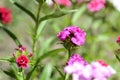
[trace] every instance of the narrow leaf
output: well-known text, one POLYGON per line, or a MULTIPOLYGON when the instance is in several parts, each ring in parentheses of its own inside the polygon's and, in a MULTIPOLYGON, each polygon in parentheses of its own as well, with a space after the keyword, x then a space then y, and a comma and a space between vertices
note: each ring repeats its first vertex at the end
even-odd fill
POLYGON ((52 71, 52 64, 48 63, 44 68, 44 69, 41 75, 40 76, 39 80, 50 80, 50 78, 52 71))
POLYGON ((0 29, 1 28, 13 39, 17 46, 18 44, 18 46, 21 45, 20 41, 18 39, 15 35, 15 34, 11 32, 11 31, 4 27, 1 27, 0 25, 0 29))
POLYGON ((52 57, 56 55, 57 55, 57 53, 67 50, 64 48, 58 48, 60 49, 55 49, 43 54, 39 59, 42 60, 47 57, 53 56, 52 57))
POLYGON ((55 68, 59 73, 64 80, 65 75, 64 77, 64 75, 58 68, 56 65, 55 68))
POLYGON ((39 22, 49 19, 56 18, 60 17, 73 12, 76 12, 78 10, 72 10, 68 11, 58 10, 60 11, 56 11, 41 18, 40 18, 39 22))
POLYGON ((14 2, 15 5, 26 13, 35 21, 36 19, 32 12, 31 12, 18 3, 16 2, 14 2))
POLYGON ((16 75, 12 72, 11 71, 7 71, 3 70, 4 73, 9 76, 15 79, 16 79, 16 75))

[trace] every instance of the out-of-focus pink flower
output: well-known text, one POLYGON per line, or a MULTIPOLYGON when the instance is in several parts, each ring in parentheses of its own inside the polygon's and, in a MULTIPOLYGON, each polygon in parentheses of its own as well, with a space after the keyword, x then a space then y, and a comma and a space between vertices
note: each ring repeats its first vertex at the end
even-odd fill
POLYGON ((68 65, 65 66, 64 71, 69 74, 72 74, 72 80, 106 80, 111 76, 117 72, 109 65, 104 62, 105 61, 99 60, 95 62, 93 62, 90 64, 84 65, 76 60, 77 61, 72 64, 68 65))
POLYGON ((70 58, 68 62, 67 61, 67 65, 70 65, 74 63, 75 62, 77 62, 84 65, 87 65, 87 62, 78 54, 73 54, 70 58))
POLYGON ((4 7, 1 7, 0 10, 0 19, 2 22, 2 23, 6 24, 10 23, 12 19, 11 12, 10 10, 4 7))
POLYGON ((88 3, 87 7, 89 11, 94 12, 100 11, 101 9, 105 8, 105 4, 106 0, 91 0, 90 3, 88 3))
POLYGON ((95 80, 106 80, 112 75, 116 73, 116 72, 112 67, 105 63, 103 62, 105 61, 99 60, 101 61, 93 62, 92 62, 91 66, 93 71, 92 76, 94 79, 95 80))
POLYGON ((120 36, 118 36, 116 42, 119 43, 120 43, 120 36))
POLYGON ((60 5, 67 6, 71 6, 71 1, 69 0, 55 0, 56 3, 60 5))
POLYGON ((27 56, 26 55, 22 55, 20 56, 16 59, 16 63, 18 66, 18 67, 22 68, 26 68, 28 64, 29 60, 27 56))
POLYGON ((74 26, 70 26, 66 28, 62 31, 60 32, 59 32, 57 36, 60 40, 64 42, 65 40, 70 39, 71 42, 76 45, 80 46, 84 44, 85 43, 86 33, 85 31, 80 29, 79 27, 74 26))
POLYGON ((26 47, 25 47, 21 45, 18 46, 20 47, 15 49, 23 53, 25 50, 26 52, 26 47))

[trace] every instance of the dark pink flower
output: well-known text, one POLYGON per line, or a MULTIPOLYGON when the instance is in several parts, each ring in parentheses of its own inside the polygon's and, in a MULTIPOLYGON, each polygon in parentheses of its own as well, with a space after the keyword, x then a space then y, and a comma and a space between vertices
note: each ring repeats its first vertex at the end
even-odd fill
POLYGON ((56 3, 60 5, 67 6, 71 6, 71 1, 69 0, 55 0, 56 3))
POLYGON ((67 65, 71 65, 75 62, 79 63, 83 65, 87 65, 87 62, 78 54, 73 54, 70 58, 68 62, 67 61, 67 65))
POLYGON ((26 51, 26 47, 25 47, 21 45, 18 46, 20 47, 15 49, 19 51, 22 52, 26 51))
POLYGON ((120 43, 120 37, 119 35, 116 41, 118 43, 120 43))
POLYGON ((0 19, 2 22, 2 23, 6 24, 10 23, 12 19, 11 12, 10 10, 4 7, 1 7, 0 10, 0 19))
POLYGON ((87 8, 88 6, 88 10, 92 12, 96 12, 99 11, 105 7, 105 4, 106 0, 91 0, 89 4, 88 2, 87 8))
POLYGON ((57 36, 60 40, 64 42, 64 41, 68 40, 66 41, 71 40, 69 41, 76 45, 80 46, 84 44, 85 43, 86 33, 86 32, 82 30, 78 27, 74 26, 70 26, 66 28, 62 31, 60 32, 59 32, 57 36))
POLYGON ((29 60, 27 56, 26 55, 22 55, 20 56, 16 59, 16 63, 18 66, 18 67, 22 68, 26 68, 28 64, 29 60))

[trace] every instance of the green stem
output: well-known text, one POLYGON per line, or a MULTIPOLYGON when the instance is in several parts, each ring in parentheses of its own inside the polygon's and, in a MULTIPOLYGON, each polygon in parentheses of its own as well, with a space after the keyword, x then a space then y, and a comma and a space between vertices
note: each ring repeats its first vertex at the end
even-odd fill
POLYGON ((69 48, 68 51, 68 61, 71 55, 71 48, 69 48))
POLYGON ((39 5, 37 15, 35 26, 35 32, 33 42, 33 46, 32 50, 33 48, 33 53, 36 53, 36 49, 37 39, 36 40, 37 32, 39 24, 40 12, 42 4, 39 3, 39 5))
POLYGON ((22 72, 23 80, 25 80, 24 71, 22 68, 22 72))

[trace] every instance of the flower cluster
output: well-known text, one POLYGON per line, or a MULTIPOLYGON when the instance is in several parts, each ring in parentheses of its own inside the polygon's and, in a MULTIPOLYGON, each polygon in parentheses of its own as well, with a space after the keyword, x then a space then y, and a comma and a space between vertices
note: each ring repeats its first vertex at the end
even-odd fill
POLYGON ((61 41, 66 42, 67 41, 68 43, 72 43, 71 42, 75 45, 80 46, 84 44, 85 43, 86 33, 85 31, 80 29, 79 27, 74 26, 70 26, 66 28, 65 28, 63 31, 59 32, 57 36, 61 41))
POLYGON ((17 66, 20 68, 26 68, 27 67, 29 62, 30 62, 30 56, 31 58, 33 54, 32 53, 28 53, 26 50, 26 47, 25 47, 21 45, 17 48, 15 49, 17 50, 14 54, 14 58, 15 56, 17 66))
POLYGON ((11 22, 12 19, 11 12, 10 10, 4 7, 1 7, 0 10, 0 21, 1 19, 2 23, 7 24, 10 22, 11 22))
POLYGON ((105 7, 106 0, 91 0, 89 4, 88 2, 87 8, 88 6, 88 10, 92 12, 96 12, 99 11, 105 7))
MULTIPOLYGON (((72 74, 72 80, 107 80, 107 78, 108 78, 112 75, 116 73, 116 71, 110 66, 103 61, 101 60, 95 61, 97 62, 93 62, 90 64, 83 64, 83 61, 85 63, 87 62, 82 59, 80 58, 82 57, 75 57, 77 58, 73 57, 72 61, 73 63, 68 64, 64 69, 66 73, 71 74, 72 74)), ((71 62, 71 58, 72 58, 71 56, 70 60, 71 62)))

